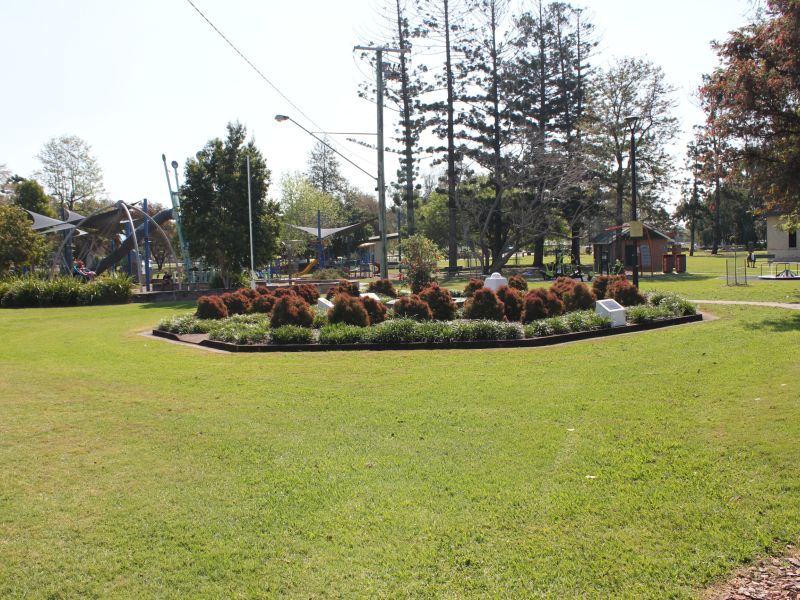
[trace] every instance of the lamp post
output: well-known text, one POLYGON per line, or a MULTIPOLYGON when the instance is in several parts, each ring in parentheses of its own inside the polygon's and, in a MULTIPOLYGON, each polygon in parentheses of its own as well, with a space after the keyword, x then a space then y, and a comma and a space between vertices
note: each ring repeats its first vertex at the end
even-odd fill
MULTIPOLYGON (((379 152, 378 169, 379 173, 377 177, 373 175, 345 156, 322 139, 287 115, 277 114, 274 119, 279 122, 290 121, 318 141, 349 163, 364 173, 377 182, 378 193, 379 197, 379 225, 382 249, 380 260, 381 278, 388 278, 387 259, 386 224, 385 205, 385 187, 383 183, 383 155, 382 148, 383 144, 382 131, 382 113, 379 112, 378 126, 379 130, 378 148, 379 152)), ((383 106, 381 101, 378 106, 383 106)))
MULTIPOLYGON (((632 179, 631 192, 631 222, 638 221, 637 200, 636 150, 636 145, 635 132, 639 119, 639 115, 630 115, 625 118, 625 124, 629 127, 631 135, 630 147, 631 159, 631 175, 632 179)), ((633 261, 633 285, 638 288, 639 281, 638 248, 638 238, 635 238, 634 245, 635 251, 633 261)), ((630 239, 634 239, 632 235, 630 239)), ((629 232, 632 231, 629 227, 629 232)))

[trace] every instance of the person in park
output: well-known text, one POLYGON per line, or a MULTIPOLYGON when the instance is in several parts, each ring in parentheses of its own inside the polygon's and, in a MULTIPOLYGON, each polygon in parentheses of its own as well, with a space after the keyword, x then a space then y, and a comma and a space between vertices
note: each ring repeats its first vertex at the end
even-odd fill
POLYGON ((73 276, 81 277, 89 281, 93 281, 96 276, 96 272, 85 269, 84 262, 76 258, 73 262, 73 276))

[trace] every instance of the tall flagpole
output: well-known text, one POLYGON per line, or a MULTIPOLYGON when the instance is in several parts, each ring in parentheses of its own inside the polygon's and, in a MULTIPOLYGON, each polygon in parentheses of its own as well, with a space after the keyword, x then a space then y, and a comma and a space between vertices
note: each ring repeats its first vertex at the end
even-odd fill
POLYGON ((248 203, 249 225, 250 253, 250 274, 251 288, 255 289, 256 285, 255 281, 254 260, 253 231, 252 212, 251 189, 250 162, 249 153, 246 158, 247 176, 248 203))

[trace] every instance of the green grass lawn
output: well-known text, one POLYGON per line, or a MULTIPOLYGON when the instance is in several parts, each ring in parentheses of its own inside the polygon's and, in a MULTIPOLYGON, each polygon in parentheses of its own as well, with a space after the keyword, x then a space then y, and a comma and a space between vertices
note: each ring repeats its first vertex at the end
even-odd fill
POLYGON ((717 321, 546 349, 475 351, 229 355, 176 345, 137 335, 177 307, 130 306, 0 311, 0 597, 64 598, 393 597, 690 597, 750 559, 779 550, 800 534, 800 399, 800 314, 788 310, 714 306, 717 321))

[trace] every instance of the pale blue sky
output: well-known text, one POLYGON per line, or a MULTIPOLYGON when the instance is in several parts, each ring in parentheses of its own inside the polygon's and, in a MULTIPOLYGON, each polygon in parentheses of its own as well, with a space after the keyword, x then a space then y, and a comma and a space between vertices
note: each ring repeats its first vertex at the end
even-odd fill
MULTIPOLYGON (((110 199, 168 201, 160 154, 183 163, 211 137, 223 136, 226 122, 238 118, 253 133, 273 172, 273 196, 282 171, 303 170, 313 140, 290 123, 275 123, 275 113, 291 114, 311 130, 316 129, 256 75, 184 0, 139 0, 133 3, 108 0, 1 0, 0 5, 0 53, 5 86, 0 96, 0 163, 27 177, 39 166, 34 155, 50 137, 70 133, 88 140, 104 171, 110 199)), ((375 106, 357 97, 357 87, 367 69, 355 59, 352 46, 365 41, 366 32, 374 30, 374 0, 317 0, 286 2, 243 0, 194 0, 196 4, 295 104, 327 131, 375 131, 375 106)), ((602 39, 596 65, 627 55, 646 56, 664 68, 668 78, 678 89, 679 110, 686 143, 692 126, 703 118, 691 99, 702 75, 717 64, 708 43, 745 23, 749 0, 593 0, 574 4, 588 9, 602 39)), ((375 153, 340 139, 350 157, 370 172, 375 170, 375 153)), ((343 172, 357 185, 371 192, 375 183, 345 163, 343 172)), ((387 167, 387 180, 395 173, 392 163, 387 167)))

